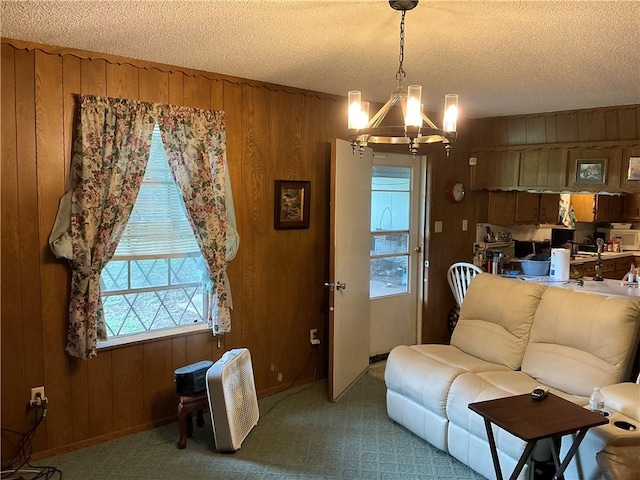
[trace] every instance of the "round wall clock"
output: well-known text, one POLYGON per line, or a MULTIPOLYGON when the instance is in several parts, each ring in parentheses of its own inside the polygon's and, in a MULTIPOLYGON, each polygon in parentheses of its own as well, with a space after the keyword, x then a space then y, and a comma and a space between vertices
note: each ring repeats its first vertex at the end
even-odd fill
POLYGON ((465 189, 463 183, 458 181, 452 181, 448 184, 446 192, 448 200, 454 203, 459 203, 464 199, 465 193, 465 189))

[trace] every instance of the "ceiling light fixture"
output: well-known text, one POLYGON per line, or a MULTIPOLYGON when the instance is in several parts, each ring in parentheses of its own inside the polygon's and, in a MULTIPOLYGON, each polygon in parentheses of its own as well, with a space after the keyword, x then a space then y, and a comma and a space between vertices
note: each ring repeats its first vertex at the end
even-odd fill
POLYGON ((399 67, 396 74, 397 86, 389 99, 373 117, 369 120, 369 102, 361 101, 361 91, 348 91, 348 137, 352 144, 353 152, 358 146, 361 156, 365 146, 369 143, 378 144, 407 144, 411 153, 415 155, 421 144, 443 142, 448 156, 452 144, 456 138, 457 108, 458 96, 454 94, 445 94, 445 102, 443 128, 439 129, 422 110, 422 87, 418 85, 409 85, 407 90, 402 84, 406 76, 403 66, 404 57, 405 17, 406 12, 413 9, 418 4, 418 0, 390 0, 389 4, 395 10, 401 11, 399 67), (382 125, 383 121, 392 109, 399 105, 404 119, 404 126, 390 126, 382 125))

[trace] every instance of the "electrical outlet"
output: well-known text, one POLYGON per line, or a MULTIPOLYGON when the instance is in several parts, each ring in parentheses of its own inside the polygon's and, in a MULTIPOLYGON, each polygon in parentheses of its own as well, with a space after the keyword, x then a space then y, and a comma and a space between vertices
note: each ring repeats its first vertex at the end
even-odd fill
POLYGON ((320 344, 320 340, 318 334, 318 330, 316 329, 311 329, 310 332, 310 343, 313 345, 318 345, 320 344))
POLYGON ((277 377, 277 381, 280 382, 282 382, 283 376, 283 374, 282 373, 278 373, 277 377))
POLYGON ((31 397, 29 403, 31 407, 35 407, 47 402, 47 399, 45 395, 45 391, 44 386, 37 387, 31 388, 31 397))

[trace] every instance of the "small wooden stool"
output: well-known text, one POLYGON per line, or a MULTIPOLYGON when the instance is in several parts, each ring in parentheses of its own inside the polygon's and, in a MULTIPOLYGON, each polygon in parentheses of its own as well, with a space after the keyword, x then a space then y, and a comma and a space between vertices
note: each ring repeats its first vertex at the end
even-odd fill
POLYGON ((203 411, 208 411, 209 408, 207 395, 206 391, 198 394, 180 396, 180 401, 178 405, 179 436, 178 443, 178 449, 184 449, 186 446, 187 437, 192 437, 193 432, 192 413, 196 411, 196 425, 201 428, 204 424, 203 411))

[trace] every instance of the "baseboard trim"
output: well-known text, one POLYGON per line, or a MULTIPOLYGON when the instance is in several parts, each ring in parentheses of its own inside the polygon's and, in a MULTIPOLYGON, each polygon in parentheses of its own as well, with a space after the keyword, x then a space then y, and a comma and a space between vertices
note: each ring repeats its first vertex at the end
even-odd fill
MULTIPOLYGON (((70 444, 43 451, 33 453, 30 460, 38 460, 64 453, 68 453, 74 451, 87 447, 92 446, 108 441, 127 436, 174 422, 177 422, 177 415, 171 416, 156 420, 117 431, 108 433, 70 444)), ((176 426, 176 443, 178 436, 178 431, 176 426)))

